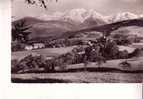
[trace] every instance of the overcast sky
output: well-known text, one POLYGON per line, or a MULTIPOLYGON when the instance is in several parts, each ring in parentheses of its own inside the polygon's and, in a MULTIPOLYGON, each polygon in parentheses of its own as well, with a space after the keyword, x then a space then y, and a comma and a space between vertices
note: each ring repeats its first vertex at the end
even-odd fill
POLYGON ((12 15, 18 17, 16 18, 20 18, 26 16, 36 16, 42 13, 46 13, 54 11, 64 11, 72 9, 80 8, 89 9, 93 9, 100 13, 104 15, 109 15, 121 12, 130 12, 138 14, 143 14, 143 0, 58 0, 57 4, 55 1, 56 0, 48 0, 51 1, 48 5, 48 10, 46 10, 36 6, 30 6, 25 3, 24 4, 24 0, 14 0, 12 3, 12 15))

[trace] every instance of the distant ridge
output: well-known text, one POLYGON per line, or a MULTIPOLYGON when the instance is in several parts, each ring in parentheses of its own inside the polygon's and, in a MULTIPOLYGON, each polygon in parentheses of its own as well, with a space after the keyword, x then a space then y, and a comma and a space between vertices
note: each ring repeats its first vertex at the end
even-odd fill
POLYGON ((102 26, 97 26, 85 29, 83 29, 76 31, 71 31, 63 34, 61 37, 62 39, 62 37, 67 38, 73 36, 78 33, 87 32, 96 31, 104 33, 105 35, 109 35, 111 32, 116 30, 122 27, 135 26, 143 27, 143 18, 138 18, 140 19, 136 19, 126 20, 122 21, 109 24, 101 25, 102 26))

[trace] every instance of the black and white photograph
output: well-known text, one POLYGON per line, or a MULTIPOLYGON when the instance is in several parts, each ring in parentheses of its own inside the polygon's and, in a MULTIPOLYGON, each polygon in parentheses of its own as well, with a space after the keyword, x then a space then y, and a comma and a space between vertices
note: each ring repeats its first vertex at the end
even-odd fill
POLYGON ((11 72, 11 83, 143 83, 143 0, 11 0, 11 72))

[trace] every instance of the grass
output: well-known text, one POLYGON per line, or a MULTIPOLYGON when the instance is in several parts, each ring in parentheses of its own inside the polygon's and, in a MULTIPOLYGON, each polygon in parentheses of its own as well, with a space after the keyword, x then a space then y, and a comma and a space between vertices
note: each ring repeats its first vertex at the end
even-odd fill
MULTIPOLYGON (((67 68, 69 70, 55 72, 45 73, 40 72, 36 73, 32 73, 16 74, 12 74, 11 77, 12 82, 17 83, 116 83, 123 82, 132 83, 143 82, 143 57, 133 57, 135 58, 127 59, 127 60, 131 65, 131 67, 127 68, 126 68, 119 66, 119 62, 120 63, 126 60, 124 59, 110 60, 105 63, 102 64, 100 68, 98 67, 97 63, 92 63, 88 64, 86 73, 82 70, 84 70, 83 66, 84 66, 81 62, 81 64, 68 65, 67 68), (138 72, 139 71, 141 72, 138 72)), ((68 52, 72 50, 73 47, 68 47, 64 48, 49 48, 34 50, 30 51, 26 51, 12 52, 12 59, 20 59, 32 53, 35 54, 40 54, 48 57, 57 56, 68 52)), ((57 69, 58 71, 58 67, 56 67, 57 69)))
POLYGON ((138 58, 128 59, 128 63, 129 61, 132 65, 132 67, 126 70, 122 69, 122 67, 118 66, 119 63, 125 60, 122 60, 124 59, 107 61, 107 63, 103 64, 102 64, 100 68, 95 64, 97 63, 90 63, 87 67, 87 71, 84 71, 83 64, 68 65, 68 68, 69 70, 55 72, 43 73, 32 73, 16 74, 12 74, 11 77, 13 79, 11 79, 13 83, 121 83, 119 82, 126 83, 139 83, 143 82, 143 66, 142 61, 143 63, 143 57, 138 58))
POLYGON ((47 57, 51 57, 60 55, 71 51, 74 47, 65 47, 61 48, 50 48, 40 49, 28 51, 22 51, 12 52, 12 59, 18 59, 19 60, 30 54, 40 54, 47 57))
MULTIPOLYGON (((139 71, 139 70, 143 71, 143 57, 134 57, 136 58, 127 59, 127 60, 131 65, 131 67, 127 68, 126 68, 119 66, 120 63, 126 60, 124 59, 122 59, 110 60, 105 63, 103 63, 100 67, 101 68, 109 68, 110 69, 111 68, 120 70, 135 71, 139 71)), ((69 65, 68 68, 71 69, 83 68, 83 64, 78 64, 74 65, 69 65)), ((91 62, 93 63, 88 63, 90 64, 86 67, 91 68, 98 68, 99 66, 98 67, 97 63, 91 62)))

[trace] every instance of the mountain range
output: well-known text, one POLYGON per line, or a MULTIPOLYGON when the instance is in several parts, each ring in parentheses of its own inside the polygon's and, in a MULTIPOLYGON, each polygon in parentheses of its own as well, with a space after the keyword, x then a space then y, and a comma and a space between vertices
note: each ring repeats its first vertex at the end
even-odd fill
POLYGON ((79 23, 83 23, 85 20, 89 20, 89 19, 94 21, 97 20, 101 20, 107 23, 112 23, 116 22, 130 19, 134 19, 138 18, 143 17, 143 14, 139 15, 137 15, 133 13, 129 12, 122 12, 115 14, 107 16, 103 15, 92 9, 91 10, 81 9, 71 9, 73 10, 62 12, 56 12, 48 14, 45 14, 45 13, 38 16, 36 17, 43 20, 58 20, 71 21, 79 23))
POLYGON ((143 23, 143 21, 141 17, 143 17, 143 15, 136 15, 132 13, 128 12, 121 13, 115 14, 117 15, 104 16, 98 13, 94 10, 76 9, 74 9, 70 11, 61 12, 57 12, 49 14, 43 14, 39 16, 35 17, 25 17, 23 18, 12 22, 12 25, 16 24, 24 20, 25 24, 25 26, 31 26, 31 28, 29 29, 31 32, 31 34, 29 36, 30 39, 39 38, 55 38, 68 37, 74 34, 74 35, 77 33, 93 31, 104 32, 110 32, 116 30, 121 27, 130 26, 137 26, 142 27, 143 23))

